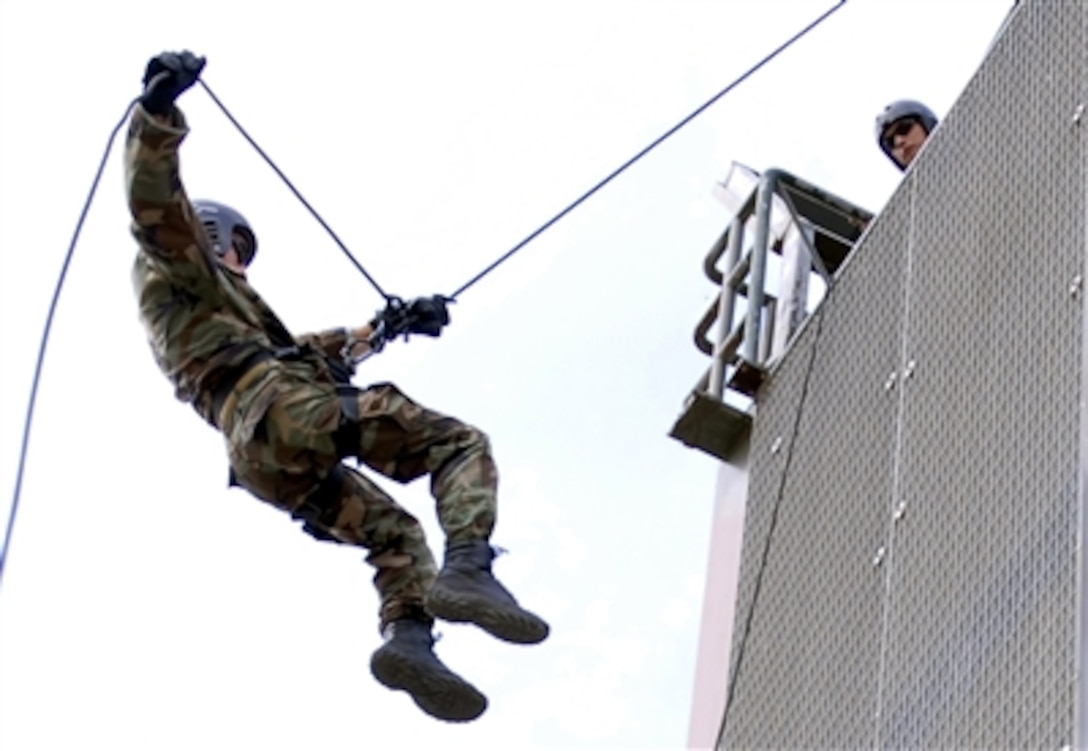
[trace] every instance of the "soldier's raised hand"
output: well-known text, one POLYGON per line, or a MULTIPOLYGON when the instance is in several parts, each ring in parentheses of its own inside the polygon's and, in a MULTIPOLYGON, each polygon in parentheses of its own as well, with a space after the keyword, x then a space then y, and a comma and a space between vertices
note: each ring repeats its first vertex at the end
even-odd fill
POLYGON ((206 59, 186 50, 181 52, 165 52, 153 58, 148 62, 143 80, 145 89, 140 102, 149 113, 162 115, 167 113, 178 96, 193 85, 198 78, 206 63, 206 59))

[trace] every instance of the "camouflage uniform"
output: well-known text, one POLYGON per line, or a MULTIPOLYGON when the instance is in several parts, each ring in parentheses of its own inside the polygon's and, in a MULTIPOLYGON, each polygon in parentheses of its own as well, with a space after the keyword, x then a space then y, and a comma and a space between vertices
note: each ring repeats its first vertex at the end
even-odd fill
MULTIPOLYGON (((338 383, 326 357, 336 358, 348 338, 344 328, 294 338, 245 279, 219 263, 194 213, 179 177, 178 147, 188 131, 183 114, 175 108, 165 123, 137 106, 132 117, 126 144, 125 173, 133 234, 139 245, 132 276, 140 311, 157 364, 175 385, 177 399, 191 403, 201 416, 225 435, 233 480, 259 498, 287 512, 296 514, 334 475, 343 478, 319 519, 310 519, 318 534, 368 549, 381 602, 381 624, 418 612, 437 572, 419 522, 357 470, 338 466, 345 453, 334 438, 342 417, 344 387, 338 383), (220 384, 237 378, 223 399, 220 384)), ((358 446, 347 451, 372 469, 403 484, 429 473, 441 525, 449 542, 488 539, 494 525, 497 476, 486 436, 465 424, 416 405, 391 384, 349 391, 359 416, 358 446)))

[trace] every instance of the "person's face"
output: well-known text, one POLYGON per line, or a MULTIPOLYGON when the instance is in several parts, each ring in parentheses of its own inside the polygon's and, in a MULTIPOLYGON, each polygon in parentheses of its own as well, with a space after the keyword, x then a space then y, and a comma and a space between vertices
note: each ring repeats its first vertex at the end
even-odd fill
POLYGON ((909 117, 894 121, 884 132, 882 136, 883 143, 894 160, 904 169, 911 163, 921 148, 928 135, 919 121, 913 118, 909 117))
POLYGON ((232 244, 223 255, 221 259, 223 264, 232 271, 243 277, 246 277, 246 266, 242 263, 241 258, 243 254, 248 255, 248 250, 245 238, 235 232, 232 236, 232 244), (238 251, 242 248, 242 254, 238 251))
POLYGON ((245 267, 240 261, 237 253, 232 245, 221 258, 223 265, 240 276, 245 276, 245 267))

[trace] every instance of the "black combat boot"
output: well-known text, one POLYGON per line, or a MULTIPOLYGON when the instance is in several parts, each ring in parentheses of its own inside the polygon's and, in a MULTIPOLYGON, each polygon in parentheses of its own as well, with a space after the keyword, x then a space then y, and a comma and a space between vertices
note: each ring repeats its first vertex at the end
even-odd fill
POLYGON ((515 599, 494 577, 491 571, 491 562, 496 553, 484 539, 447 545, 444 565, 426 599, 426 607, 435 616, 451 622, 472 622, 502 640, 524 644, 538 643, 548 637, 549 625, 536 615, 520 607, 515 599))
POLYGON ((406 691, 424 712, 439 719, 454 722, 468 721, 479 717, 487 708, 487 699, 477 689, 447 668, 433 652, 434 639, 431 632, 431 623, 414 617, 407 617, 390 622, 383 630, 384 645, 374 652, 371 659, 371 672, 380 683, 391 689, 406 691))

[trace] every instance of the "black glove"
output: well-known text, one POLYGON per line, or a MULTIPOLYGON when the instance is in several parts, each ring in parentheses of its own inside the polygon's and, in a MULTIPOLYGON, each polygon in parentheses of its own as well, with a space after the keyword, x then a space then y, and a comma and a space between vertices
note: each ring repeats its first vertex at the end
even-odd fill
POLYGON ((380 351, 386 343, 403 334, 406 338, 413 333, 437 337, 450 320, 445 297, 441 295, 417 298, 407 303, 395 296, 388 298, 386 308, 378 313, 371 323, 375 331, 368 342, 374 351, 380 351))
POLYGON ((443 327, 449 324, 450 320, 445 297, 441 295, 432 295, 434 296, 416 298, 407 304, 407 332, 435 337, 439 336, 443 327))
POLYGON ((169 111, 177 97, 195 83, 204 67, 206 62, 205 58, 196 56, 187 50, 179 53, 165 52, 153 58, 148 62, 143 81, 145 88, 140 100, 143 106, 149 113, 163 115, 169 111))

